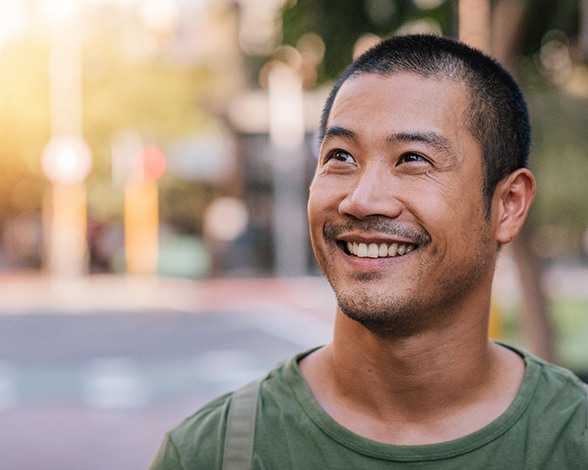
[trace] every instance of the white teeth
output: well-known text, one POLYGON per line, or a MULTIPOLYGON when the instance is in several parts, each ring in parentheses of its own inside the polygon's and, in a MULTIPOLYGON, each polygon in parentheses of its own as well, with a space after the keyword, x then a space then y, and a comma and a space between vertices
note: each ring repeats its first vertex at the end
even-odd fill
POLYGON ((398 247, 398 243, 393 243, 388 249, 388 255, 394 257, 392 256, 396 256, 398 247))
POLYGON ((416 249, 416 246, 412 244, 405 244, 393 243, 389 245, 386 243, 370 243, 370 244, 354 242, 347 242, 346 244, 348 252, 360 258, 377 258, 401 256, 407 254, 416 249))
POLYGON ((384 257, 388 255, 388 248, 387 244, 383 243, 381 244, 380 245, 378 251, 378 257, 384 257))
POLYGON ((368 256, 368 249, 367 245, 362 243, 358 243, 357 250, 354 254, 356 254, 356 256, 364 258, 368 256))

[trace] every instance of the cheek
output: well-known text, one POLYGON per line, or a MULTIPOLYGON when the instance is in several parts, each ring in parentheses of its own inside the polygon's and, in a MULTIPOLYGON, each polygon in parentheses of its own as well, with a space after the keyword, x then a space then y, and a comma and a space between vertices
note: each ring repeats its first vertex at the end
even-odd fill
POLYGON ((310 189, 307 207, 309 227, 312 242, 314 246, 316 241, 315 238, 317 234, 322 232, 322 226, 324 222, 325 204, 324 196, 322 197, 319 189, 313 184, 310 189))
POLYGON ((336 210, 339 198, 338 192, 334 186, 323 180, 314 180, 310 187, 309 192, 308 205, 307 203, 309 219, 314 218, 320 218, 330 211, 334 209, 336 210))
POLYGON ((314 185, 310 189, 307 207, 308 213, 308 219, 310 239, 311 244, 317 263, 324 273, 328 265, 327 260, 326 248, 323 241, 323 227, 326 219, 325 214, 326 212, 324 204, 324 199, 314 185))
POLYGON ((480 214, 484 211, 482 188, 477 179, 466 175, 461 175, 460 177, 452 178, 428 178, 412 188, 405 188, 408 190, 412 189, 411 193, 410 200, 415 201, 420 201, 419 204, 435 218, 452 218, 456 221, 471 218, 480 214))
POLYGON ((486 226, 485 222, 484 211, 481 194, 463 186, 456 190, 447 185, 441 187, 437 186, 421 187, 418 193, 406 193, 405 206, 407 210, 430 235, 433 241, 431 247, 434 256, 440 252, 452 252, 456 256, 469 244, 474 233, 478 236, 479 232, 486 226))

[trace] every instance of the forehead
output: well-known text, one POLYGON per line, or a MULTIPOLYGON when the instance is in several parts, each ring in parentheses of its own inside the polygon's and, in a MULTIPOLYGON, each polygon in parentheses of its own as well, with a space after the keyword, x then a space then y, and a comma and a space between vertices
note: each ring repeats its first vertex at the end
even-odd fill
POLYGON ((470 105, 470 90, 464 83, 443 77, 424 77, 416 73, 398 72, 388 75, 365 73, 350 76, 341 86, 333 102, 327 121, 327 127, 335 120, 352 119, 351 115, 361 112, 372 116, 371 122, 377 118, 383 118, 387 121, 394 121, 394 116, 399 116, 406 122, 431 122, 438 118, 449 119, 455 125, 466 125, 465 115, 470 105))

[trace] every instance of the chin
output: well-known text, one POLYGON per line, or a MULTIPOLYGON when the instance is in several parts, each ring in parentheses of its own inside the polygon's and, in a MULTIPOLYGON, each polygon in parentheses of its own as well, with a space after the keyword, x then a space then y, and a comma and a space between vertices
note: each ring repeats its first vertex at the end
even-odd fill
POLYGON ((424 309, 422 304, 416 300, 403 301, 397 297, 389 296, 384 297, 380 296, 357 295, 357 292, 350 295, 336 294, 339 308, 343 314, 375 334, 390 337, 406 338, 414 335, 425 329, 427 324, 430 310, 424 309))

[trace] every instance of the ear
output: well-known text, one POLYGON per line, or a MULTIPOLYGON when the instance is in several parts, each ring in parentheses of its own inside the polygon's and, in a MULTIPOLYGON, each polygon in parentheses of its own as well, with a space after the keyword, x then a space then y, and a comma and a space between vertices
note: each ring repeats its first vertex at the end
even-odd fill
POLYGON ((498 183, 494 196, 493 206, 496 216, 496 241, 503 244, 511 242, 518 234, 526 218, 536 191, 535 179, 532 173, 526 168, 522 168, 515 171, 498 183))

